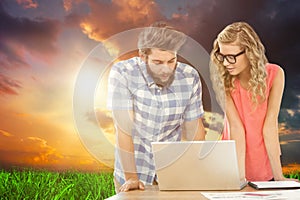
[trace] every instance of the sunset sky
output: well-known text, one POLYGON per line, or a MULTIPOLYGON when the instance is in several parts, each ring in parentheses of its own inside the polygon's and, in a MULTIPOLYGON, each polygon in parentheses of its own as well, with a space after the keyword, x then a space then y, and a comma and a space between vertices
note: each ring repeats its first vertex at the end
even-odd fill
MULTIPOLYGON (((154 1, 142 0, 0 0, 0 7, 0 167, 23 166, 41 167, 56 170, 72 169, 83 170, 102 170, 112 167, 114 138, 112 122, 110 114, 105 108, 107 63, 104 57, 97 58, 97 52, 109 47, 105 41, 117 34, 132 29, 144 27, 158 20, 164 20, 177 27, 199 43, 210 53, 213 40, 219 31, 223 29, 226 25, 235 21, 245 21, 252 25, 259 35, 266 48, 266 52, 270 62, 276 63, 284 68, 286 76, 286 86, 280 114, 280 138, 283 156, 282 161, 285 167, 300 168, 300 36, 300 2, 291 0, 257 0, 253 1, 225 0, 158 0, 154 1), (74 107, 74 103, 87 101, 87 94, 90 82, 79 80, 83 72, 88 66, 91 74, 99 75, 95 94, 95 102, 92 107, 82 108, 74 107), (75 87, 79 82, 82 86, 82 92, 75 87), (76 119, 82 119, 79 124, 76 119)), ((109 54, 118 53, 118 47, 114 46, 110 48, 109 54)))

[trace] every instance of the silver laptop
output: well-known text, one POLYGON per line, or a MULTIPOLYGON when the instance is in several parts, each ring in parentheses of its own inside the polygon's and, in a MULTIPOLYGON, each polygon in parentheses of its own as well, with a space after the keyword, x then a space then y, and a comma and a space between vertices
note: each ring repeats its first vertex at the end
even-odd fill
POLYGON ((222 141, 191 141, 169 142, 152 142, 152 146, 154 158, 156 174, 158 179, 158 185, 160 190, 240 190, 248 184, 245 179, 239 176, 238 164, 235 145, 235 141, 231 140, 222 141))

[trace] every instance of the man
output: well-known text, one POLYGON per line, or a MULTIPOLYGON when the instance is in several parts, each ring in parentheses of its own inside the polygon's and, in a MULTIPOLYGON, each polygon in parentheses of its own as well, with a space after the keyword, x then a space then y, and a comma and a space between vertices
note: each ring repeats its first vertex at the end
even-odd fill
POLYGON ((140 34, 138 39, 139 57, 134 57, 114 64, 109 75, 109 79, 108 108, 112 110, 114 122, 116 130, 116 142, 114 180, 116 192, 128 191, 132 189, 144 189, 145 184, 149 185, 157 183, 153 158, 151 147, 151 142, 156 141, 178 141, 182 139, 197 140, 205 140, 205 134, 204 127, 201 118, 204 113, 202 102, 202 91, 200 79, 196 70, 192 67, 183 63, 177 62, 177 52, 186 40, 186 36, 182 33, 175 30, 164 23, 158 22, 149 27, 145 28, 140 34))

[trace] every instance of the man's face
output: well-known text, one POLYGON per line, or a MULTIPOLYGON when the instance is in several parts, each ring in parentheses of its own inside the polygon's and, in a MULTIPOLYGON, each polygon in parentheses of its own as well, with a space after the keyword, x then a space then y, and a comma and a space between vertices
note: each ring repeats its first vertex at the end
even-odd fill
POLYGON ((170 86, 174 79, 175 69, 176 69, 177 57, 175 52, 161 50, 159 49, 151 49, 151 53, 148 55, 146 59, 147 71, 154 81, 158 86, 165 87, 170 86))

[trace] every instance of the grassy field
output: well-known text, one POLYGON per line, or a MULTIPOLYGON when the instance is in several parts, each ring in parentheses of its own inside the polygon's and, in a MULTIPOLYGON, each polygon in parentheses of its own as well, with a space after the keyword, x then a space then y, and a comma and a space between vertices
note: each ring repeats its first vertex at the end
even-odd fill
POLYGON ((295 171, 292 171, 283 175, 286 176, 284 177, 297 179, 300 181, 300 170, 298 171, 299 170, 295 171))
MULTIPOLYGON (((114 190, 113 177, 112 173, 94 173, 72 172, 51 172, 47 171, 25 170, 21 171, 17 170, 8 171, 0 170, 0 200, 4 199, 11 200, 9 199, 38 200, 59 200, 63 199, 70 200, 79 200, 83 199, 85 200, 96 199, 94 200, 104 199, 115 194, 114 190)), ((300 180, 300 171, 295 171, 285 175, 286 177, 298 179, 300 180)))
POLYGON ((0 170, 0 199, 7 199, 40 200, 59 200, 63 199, 70 200, 85 199, 83 200, 92 199, 104 199, 115 194, 114 190, 113 177, 112 173, 94 173, 72 172, 52 172, 46 171, 26 170, 20 171, 16 170, 8 171, 0 170))

